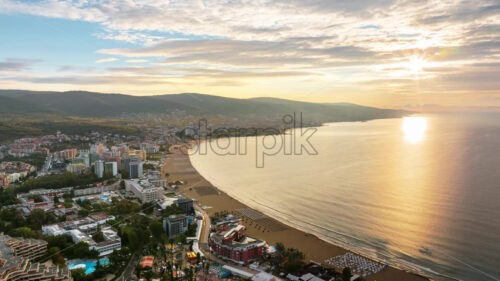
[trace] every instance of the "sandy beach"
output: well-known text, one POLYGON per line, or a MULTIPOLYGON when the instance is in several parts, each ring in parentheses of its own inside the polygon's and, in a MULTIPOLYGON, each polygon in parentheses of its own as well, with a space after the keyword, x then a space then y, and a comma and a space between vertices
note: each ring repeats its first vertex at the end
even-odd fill
MULTIPOLYGON (((246 226, 248 235, 260 239, 265 240, 268 244, 273 245, 277 242, 281 242, 287 247, 292 247, 301 250, 306 256, 306 261, 312 260, 328 266, 324 261, 329 258, 347 253, 350 251, 322 240, 313 235, 283 224, 276 220, 261 213, 251 209, 244 204, 232 198, 225 193, 219 190, 209 182, 202 177, 193 167, 190 162, 189 156, 183 151, 183 147, 174 145, 171 149, 172 154, 167 155, 167 159, 163 168, 162 174, 169 173, 169 181, 183 180, 187 184, 179 186, 179 191, 186 196, 197 200, 201 206, 207 206, 206 210, 209 215, 224 211, 232 214, 241 218, 244 225, 246 226)), ((380 281, 384 280, 389 281, 419 281, 428 280, 427 278, 388 266, 378 273, 367 276, 365 280, 374 281, 380 281)), ((337 270, 342 271, 338 267, 337 270)))

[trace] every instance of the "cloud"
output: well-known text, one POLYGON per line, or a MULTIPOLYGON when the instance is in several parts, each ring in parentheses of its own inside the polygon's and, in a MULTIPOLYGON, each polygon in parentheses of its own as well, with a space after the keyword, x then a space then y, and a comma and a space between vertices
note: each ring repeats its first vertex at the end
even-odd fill
POLYGON ((96 60, 96 63, 103 63, 116 61, 119 59, 115 58, 106 58, 102 59, 96 60))
POLYGON ((290 38, 292 39, 271 42, 254 40, 250 41, 223 39, 207 40, 168 40, 149 47, 141 48, 113 49, 102 49, 97 53, 128 57, 156 57, 163 58, 163 64, 206 64, 244 68, 264 67, 281 68, 315 68, 359 64, 359 61, 373 59, 378 55, 364 48, 353 46, 338 46, 326 44, 322 47, 317 45, 317 38, 290 38))
POLYGON ((428 25, 437 24, 462 23, 468 21, 476 21, 491 17, 497 17, 500 11, 500 4, 494 0, 484 0, 479 2, 465 1, 460 1, 452 2, 453 4, 438 5, 439 8, 418 18, 417 23, 428 25))
POLYGON ((148 60, 142 59, 129 59, 131 60, 127 60, 124 62, 131 63, 144 63, 148 62, 148 60))
MULTIPOLYGON (((492 74, 500 72, 500 5, 497 0, 472 1, 452 0, 358 0, 344 1, 322 0, 266 0, 244 1, 189 0, 177 1, 76 1, 62 0, 20 1, 0 0, 0 13, 18 13, 96 23, 101 28, 93 35, 102 39, 126 42, 126 48, 104 48, 95 51, 111 57, 97 60, 96 64, 121 60, 110 68, 105 65, 95 65, 102 73, 96 75, 77 66, 68 66, 62 70, 76 75, 61 78, 39 75, 22 78, 34 83, 65 83, 79 85, 126 83, 136 82, 140 85, 151 83, 155 85, 183 85, 183 91, 189 91, 198 85, 212 85, 234 87, 260 86, 257 90, 264 90, 275 81, 287 79, 282 88, 295 94, 301 84, 315 85, 314 89, 335 96, 339 91, 337 85, 352 92, 368 93, 382 97, 388 92, 407 96, 416 92, 429 94, 430 103, 436 103, 430 93, 440 97, 459 92, 471 96, 498 91, 498 84, 492 74), (418 74, 412 71, 411 61, 416 59, 423 62, 418 74), (147 63, 148 67, 131 67, 133 63, 147 63)), ((29 66, 8 61, 0 62, 0 70, 19 71, 28 70, 29 66)))
POLYGON ((1 62, 0 63, 0 72, 19 72, 24 71, 29 69, 35 64, 41 62, 41 60, 35 59, 30 59, 12 58, 8 58, 1 62))

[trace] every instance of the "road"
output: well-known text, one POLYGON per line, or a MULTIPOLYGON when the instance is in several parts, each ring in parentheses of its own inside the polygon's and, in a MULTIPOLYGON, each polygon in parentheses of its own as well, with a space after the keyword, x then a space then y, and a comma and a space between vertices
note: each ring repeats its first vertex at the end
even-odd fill
POLYGON ((141 256, 139 253, 142 253, 142 249, 143 245, 138 246, 140 249, 134 253, 133 257, 132 257, 122 273, 121 276, 116 279, 116 281, 125 281, 132 280, 132 275, 134 271, 136 266, 138 263, 141 256))
POLYGON ((202 216, 203 220, 202 229, 199 243, 202 244, 208 244, 208 239, 210 231, 211 221, 209 215, 197 204, 195 204, 194 207, 197 211, 199 211, 202 216))
POLYGON ((51 168, 52 164, 52 156, 50 153, 46 158, 43 166, 41 170, 37 174, 37 176, 43 176, 47 174, 51 168))
MULTIPOLYGON (((211 221, 210 217, 207 213, 197 202, 193 207, 202 215, 203 221, 201 235, 200 233, 199 246, 200 250, 208 260, 218 263, 222 265, 227 265, 247 272, 253 274, 257 274, 258 272, 246 267, 239 266, 232 263, 229 263, 215 256, 211 253, 208 245, 208 241, 210 232, 211 221)), ((173 153, 180 153, 178 148, 185 149, 185 146, 171 146, 169 150, 173 153)), ((185 189, 193 188, 203 181, 199 181, 192 184, 186 186, 185 189)), ((165 168, 165 164, 162 167, 162 175, 166 174, 165 168)), ((179 191, 174 192, 179 195, 179 194, 185 196, 179 191)))

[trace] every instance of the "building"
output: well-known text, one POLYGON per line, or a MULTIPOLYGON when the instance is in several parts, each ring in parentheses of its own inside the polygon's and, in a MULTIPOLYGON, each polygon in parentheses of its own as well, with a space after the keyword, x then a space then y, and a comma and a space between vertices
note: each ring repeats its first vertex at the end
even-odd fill
POLYGON ((73 159, 71 163, 74 164, 82 164, 87 168, 91 167, 90 166, 90 155, 88 151, 85 151, 81 150, 80 152, 79 150, 79 155, 73 159))
POLYGON ((121 249, 121 240, 117 233, 110 227, 102 226, 108 221, 115 218, 102 213, 96 213, 82 219, 62 222, 55 224, 42 226, 42 230, 43 234, 52 236, 63 235, 70 235, 74 243, 85 242, 89 245, 89 249, 98 251, 100 256, 110 255, 115 249, 117 250, 121 249), (100 242, 93 241, 92 235, 99 231, 101 231, 104 237, 104 241, 100 242))
POLYGON ((102 193, 117 190, 121 187, 117 184, 107 185, 103 185, 98 183, 95 187, 92 187, 80 189, 75 189, 74 191, 74 195, 77 196, 89 195, 94 194, 98 194, 102 193))
POLYGON ((85 172, 87 169, 87 168, 84 163, 71 163, 66 166, 66 170, 71 173, 75 173, 76 174, 85 172))
POLYGON ((244 265, 259 259, 263 257, 265 254, 267 246, 266 242, 249 237, 245 235, 246 226, 236 223, 228 223, 224 224, 221 224, 216 227, 216 232, 211 233, 209 239, 209 244, 211 252, 220 258, 242 265, 244 265))
POLYGON ((162 178, 159 170, 147 170, 145 177, 147 177, 151 184, 152 184, 157 187, 163 187, 163 188, 167 187, 168 181, 167 183, 167 178, 162 178))
POLYGON ((107 148, 101 143, 97 143, 99 144, 95 144, 91 145, 90 150, 91 153, 100 154, 102 154, 107 148))
POLYGON ((143 173, 143 165, 142 160, 136 157, 124 157, 126 158, 121 158, 120 163, 120 169, 125 171, 129 173, 129 177, 132 178, 138 178, 142 177, 143 173))
POLYGON ((36 168, 32 165, 23 162, 17 161, 11 162, 0 162, 0 186, 8 186, 9 183, 16 182, 26 177, 31 173, 35 172, 36 168))
POLYGON ((111 148, 111 152, 115 153, 115 155, 120 156, 125 156, 125 153, 128 152, 129 148, 127 145, 123 144, 122 144, 118 146, 112 146, 111 148))
POLYGON ((74 189, 71 187, 64 187, 66 188, 54 189, 37 189, 31 190, 27 193, 16 195, 19 197, 27 197, 31 195, 44 195, 52 197, 57 196, 62 196, 65 194, 69 194, 74 189))
POLYGON ((77 229, 86 234, 94 234, 98 230, 98 226, 104 224, 108 221, 114 219, 114 217, 101 213, 91 214, 87 217, 76 220, 60 222, 55 224, 47 225, 42 226, 42 234, 54 236, 57 235, 69 234, 69 231, 77 229))
POLYGON ((55 158, 58 159, 70 160, 74 159, 77 155, 78 152, 77 149, 67 149, 55 153, 55 158))
POLYGON ((102 160, 98 160, 94 162, 95 174, 99 177, 97 178, 102 178, 104 175, 104 168, 105 170, 104 161, 102 160))
POLYGON ((283 281, 283 280, 271 274, 264 271, 261 271, 255 275, 250 279, 253 281, 283 281))
POLYGON ((89 161, 91 165, 93 165, 99 160, 101 160, 101 154, 94 153, 90 153, 89 156, 89 161))
POLYGON ((13 249, 15 256, 20 256, 31 259, 35 259, 41 257, 46 253, 47 249, 47 242, 42 240, 29 239, 17 238, 12 238, 4 241, 13 249))
POLYGON ((4 188, 8 186, 10 183, 9 177, 5 176, 0 176, 0 187, 4 188))
POLYGON ((163 226, 165 231, 169 238, 170 237, 176 237, 184 233, 188 230, 188 223, 187 218, 189 218, 185 215, 172 215, 163 220, 163 226))
POLYGON ((10 144, 10 149, 6 152, 10 155, 16 157, 24 157, 29 156, 33 154, 40 154, 46 156, 48 156, 50 153, 49 149, 42 147, 41 147, 37 144, 33 144, 30 143, 26 144, 10 144))
POLYGON ((241 221, 241 219, 233 215, 229 214, 224 218, 220 220, 214 221, 211 223, 214 224, 215 228, 218 229, 218 228, 228 224, 239 224, 241 221))
POLYGON ((30 280, 37 281, 68 281, 72 280, 71 275, 68 269, 55 266, 47 267, 46 265, 31 262, 31 260, 43 256, 47 250, 47 243, 41 240, 14 238, 4 235, 0 235, 0 281, 13 281, 30 280))
POLYGON ((18 194, 17 197, 20 202, 20 204, 27 208, 31 211, 35 209, 42 209, 46 211, 54 208, 54 206, 53 197, 51 196, 35 194, 26 193, 24 194, 18 194), (35 199, 32 198, 35 196, 39 199, 40 199, 37 203, 35 199))
POLYGON ((141 143, 140 146, 140 150, 142 150, 146 152, 148 154, 154 154, 159 152, 159 146, 154 144, 148 143, 141 143))
POLYGON ((188 215, 192 213, 193 211, 193 199, 191 199, 182 197, 178 199, 175 204, 182 210, 184 214, 188 215))
POLYGON ((124 157, 134 158, 138 158, 142 160, 142 161, 146 161, 147 157, 146 151, 144 150, 140 150, 130 149, 125 153, 124 157))
POLYGON ((133 179, 134 178, 141 178, 143 175, 143 163, 142 161, 140 162, 131 162, 129 165, 129 177, 133 179))
POLYGON ((114 176, 116 176, 118 173, 118 167, 117 162, 106 162, 104 165, 104 174, 110 174, 114 176))
POLYGON ((118 235, 116 231, 115 231, 110 227, 106 227, 101 229, 101 231, 103 235, 105 240, 101 242, 97 243, 93 241, 88 245, 90 245, 89 249, 98 251, 99 252, 99 256, 105 256, 110 254, 115 250, 120 250, 121 248, 121 239, 118 235))
POLYGON ((125 185, 126 191, 132 192, 133 196, 137 198, 143 203, 155 201, 161 199, 163 196, 163 188, 153 186, 148 180, 142 179, 144 180, 126 180, 125 185))

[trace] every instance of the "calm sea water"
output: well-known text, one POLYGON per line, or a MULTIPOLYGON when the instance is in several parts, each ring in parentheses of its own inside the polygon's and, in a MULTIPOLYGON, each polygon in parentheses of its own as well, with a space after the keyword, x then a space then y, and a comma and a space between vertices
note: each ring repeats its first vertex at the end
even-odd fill
POLYGON ((365 122, 325 124, 310 138, 318 155, 285 155, 284 151, 265 158, 264 168, 256 168, 256 147, 262 148, 262 138, 248 138, 246 155, 219 155, 225 151, 231 151, 231 145, 237 143, 234 139, 220 141, 219 146, 230 145, 227 150, 209 150, 206 155, 194 154, 190 157, 196 169, 216 186, 243 202, 291 225, 315 234, 324 239, 400 267, 415 270, 428 275, 438 274, 464 280, 500 280, 500 114, 489 114, 448 115, 422 115, 422 118, 377 120, 365 122))

